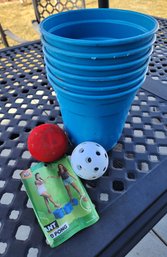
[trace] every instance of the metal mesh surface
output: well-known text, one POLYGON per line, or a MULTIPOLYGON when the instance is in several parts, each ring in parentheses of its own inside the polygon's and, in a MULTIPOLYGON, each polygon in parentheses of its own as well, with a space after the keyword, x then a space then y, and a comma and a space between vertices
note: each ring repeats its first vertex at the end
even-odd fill
POLYGON ((154 45, 154 51, 152 55, 151 62, 150 60, 148 75, 152 77, 152 79, 156 80, 160 80, 163 84, 167 84, 167 20, 163 19, 158 19, 159 25, 160 26, 159 30, 157 34, 157 39, 154 45))
POLYGON ((61 12, 76 9, 85 8, 85 1, 83 0, 57 0, 59 1, 51 0, 33 0, 34 8, 35 6, 35 11, 37 15, 38 22, 42 21, 43 19, 52 14, 61 12))
MULTIPOLYGON (((20 180, 19 173, 24 169, 28 168, 35 163, 28 152, 26 142, 28 134, 34 127, 45 122, 56 123, 62 126, 61 115, 55 94, 47 81, 43 61, 40 41, 31 44, 27 44, 0 52, 0 67, 1 71, 0 86, 0 206, 1 210, 0 221, 0 254, 5 257, 15 256, 20 257, 32 257, 47 256, 50 250, 40 229, 25 191, 20 180)), ((103 212, 106 207, 123 194, 140 179, 145 176, 163 159, 167 157, 167 146, 166 142, 167 132, 167 109, 166 102, 160 98, 146 91, 141 89, 136 96, 129 113, 122 136, 114 149, 109 152, 110 162, 109 167, 105 175, 96 181, 88 182, 84 182, 88 192, 96 206, 99 213, 103 212)), ((148 76, 159 81, 161 83, 167 83, 166 74, 167 70, 167 50, 166 46, 167 42, 165 38, 167 25, 167 20, 159 20, 161 26, 158 35, 156 44, 149 67, 148 76)))

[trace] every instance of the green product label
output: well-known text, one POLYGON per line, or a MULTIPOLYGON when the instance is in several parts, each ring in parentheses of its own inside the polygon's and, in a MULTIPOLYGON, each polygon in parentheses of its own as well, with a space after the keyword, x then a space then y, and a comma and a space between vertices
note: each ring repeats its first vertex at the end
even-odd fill
POLYGON ((66 156, 55 162, 46 164, 40 163, 27 170, 22 171, 20 175, 29 197, 32 203, 35 214, 42 229, 51 247, 54 247, 62 243, 79 231, 95 223, 99 218, 94 206, 80 180, 73 171, 69 160, 66 156))

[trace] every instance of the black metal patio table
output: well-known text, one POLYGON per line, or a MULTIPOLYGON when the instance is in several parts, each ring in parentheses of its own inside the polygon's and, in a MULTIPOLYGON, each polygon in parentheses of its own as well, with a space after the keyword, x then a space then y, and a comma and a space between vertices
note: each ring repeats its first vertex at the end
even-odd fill
POLYGON ((121 137, 115 148, 109 152, 110 162, 107 172, 103 177, 92 182, 84 181, 85 186, 100 215, 100 220, 94 225, 80 232, 58 247, 51 249, 47 244, 33 212, 31 205, 20 180, 19 174, 22 170, 30 167, 36 161, 31 158, 27 149, 26 140, 31 129, 40 124, 48 122, 62 125, 61 113, 54 93, 47 80, 44 67, 42 50, 40 41, 37 41, 6 49, 0 51, 0 68, 1 72, 0 81, 0 255, 6 257, 51 257, 55 256, 64 257, 91 257, 95 256, 106 257, 120 257, 125 255, 158 221, 167 211, 167 81, 167 19, 158 19, 160 28, 157 34, 157 39, 150 63, 146 81, 134 100, 121 137))

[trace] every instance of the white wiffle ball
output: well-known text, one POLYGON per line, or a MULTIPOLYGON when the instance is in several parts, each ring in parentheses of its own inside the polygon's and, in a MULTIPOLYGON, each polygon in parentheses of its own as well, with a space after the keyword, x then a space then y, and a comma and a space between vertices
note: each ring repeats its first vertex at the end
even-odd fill
POLYGON ((106 150, 100 145, 97 143, 88 141, 80 144, 73 150, 71 157, 71 164, 74 171, 78 176, 84 179, 89 180, 93 180, 98 178, 104 174, 108 167, 109 161, 109 159, 106 150))

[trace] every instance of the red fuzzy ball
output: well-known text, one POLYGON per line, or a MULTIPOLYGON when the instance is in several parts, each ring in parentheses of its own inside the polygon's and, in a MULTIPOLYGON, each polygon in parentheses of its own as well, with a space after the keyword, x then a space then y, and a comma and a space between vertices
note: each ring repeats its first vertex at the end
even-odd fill
POLYGON ((66 135, 62 129, 58 126, 53 124, 42 124, 42 125, 35 127, 30 133, 27 143, 28 145, 28 149, 33 157, 37 160, 43 162, 50 162, 58 160, 60 158, 66 153, 68 144, 68 140, 66 135))

